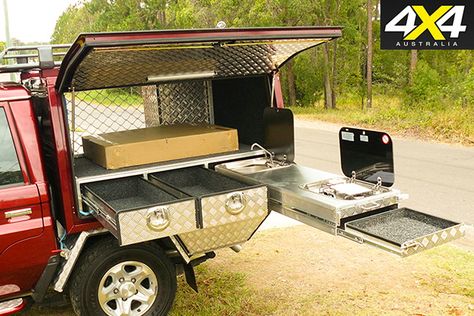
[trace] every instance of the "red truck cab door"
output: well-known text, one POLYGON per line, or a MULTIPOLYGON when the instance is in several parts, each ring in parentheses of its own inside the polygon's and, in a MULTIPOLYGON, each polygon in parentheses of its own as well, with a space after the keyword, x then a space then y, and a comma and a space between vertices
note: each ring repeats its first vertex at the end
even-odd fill
MULTIPOLYGON (((51 253, 51 232, 45 232, 45 219, 43 215, 43 206, 39 188, 37 184, 30 180, 35 178, 30 177, 24 153, 24 142, 30 135, 20 135, 17 130, 23 127, 14 120, 9 104, 0 102, 0 272, 0 301, 7 299, 12 296, 26 295, 33 289, 41 275, 51 253)), ((35 130, 34 121, 31 122, 33 130, 30 126, 22 129, 28 131, 35 130)), ((47 206, 49 211, 49 201, 47 206)))

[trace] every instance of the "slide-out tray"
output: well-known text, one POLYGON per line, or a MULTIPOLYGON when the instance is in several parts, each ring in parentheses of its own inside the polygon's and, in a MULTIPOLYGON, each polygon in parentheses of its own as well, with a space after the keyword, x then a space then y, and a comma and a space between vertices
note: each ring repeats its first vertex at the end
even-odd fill
POLYGON ((269 191, 269 206, 271 210, 281 213, 289 217, 327 232, 348 238, 353 241, 371 244, 403 256, 407 256, 458 238, 464 234, 464 225, 406 208, 398 208, 398 201, 402 196, 398 190, 356 180, 345 178, 318 170, 293 164, 269 168, 267 163, 258 165, 264 170, 256 170, 256 159, 224 163, 216 166, 216 170, 223 174, 248 183, 266 184, 269 191), (338 192, 333 185, 342 184, 350 184, 338 192), (329 190, 324 189, 334 189, 334 194, 329 190))
POLYGON ((365 241, 399 254, 402 255, 407 255, 422 251, 463 236, 463 228, 461 224, 420 212, 407 208, 399 208, 345 223, 345 231, 361 238, 365 241))
MULTIPOLYGON (((330 196, 318 191, 321 185, 329 183, 334 180, 348 182, 349 179, 319 170, 294 164, 272 167, 262 171, 246 172, 240 171, 253 165, 253 160, 241 160, 217 165, 216 170, 221 173, 247 183, 254 183, 267 185, 269 192, 269 200, 282 208, 305 214, 324 223, 333 230, 340 225, 342 219, 396 204, 398 203, 400 192, 396 190, 380 187, 375 194, 360 195, 355 198, 347 199, 339 195, 330 196), (314 187, 318 187, 315 191, 314 187)), ((365 183, 366 188, 371 188, 375 185, 365 183)), ((275 211, 284 212, 277 208, 271 208, 275 211)), ((284 214, 297 219, 289 213, 284 214)), ((355 180, 358 185, 363 182, 355 180)))

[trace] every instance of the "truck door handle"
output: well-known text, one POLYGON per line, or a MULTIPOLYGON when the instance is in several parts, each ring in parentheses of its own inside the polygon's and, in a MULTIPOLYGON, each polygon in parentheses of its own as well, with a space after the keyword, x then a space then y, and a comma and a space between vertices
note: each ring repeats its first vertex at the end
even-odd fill
POLYGON ((5 218, 8 219, 27 215, 32 214, 32 209, 30 208, 24 208, 26 209, 22 209, 11 211, 9 211, 5 212, 5 218))

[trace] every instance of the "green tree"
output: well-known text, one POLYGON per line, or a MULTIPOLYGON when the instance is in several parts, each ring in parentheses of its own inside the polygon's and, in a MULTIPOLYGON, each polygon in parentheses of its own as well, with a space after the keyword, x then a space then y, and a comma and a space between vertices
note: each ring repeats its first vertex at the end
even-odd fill
MULTIPOLYGON (((214 27, 221 19, 230 27, 275 26, 328 25, 343 25, 343 38, 301 54, 283 68, 281 76, 287 104, 311 106, 323 99, 326 108, 335 108, 337 98, 345 100, 363 100, 366 96, 367 44, 367 0, 359 0, 205 0, 85 0, 68 8, 57 21, 52 38, 53 43, 63 43, 72 42, 80 32, 122 31, 173 28, 191 28, 214 27)), ((468 106, 473 103, 472 90, 472 69, 474 65, 474 51, 419 51, 416 56, 408 51, 381 50, 379 42, 380 34, 380 24, 377 7, 378 0, 372 0, 374 4, 373 35, 373 90, 375 95, 381 94, 399 98, 409 105, 417 104, 430 107, 435 103, 443 103, 444 108, 459 105, 468 106), (437 91, 434 96, 429 91, 437 91)))
POLYGON ((407 86, 406 91, 407 95, 406 104, 415 107, 435 107, 441 104, 439 100, 441 96, 441 77, 437 70, 431 67, 425 60, 420 60, 417 65, 413 75, 413 81, 411 85, 407 86))

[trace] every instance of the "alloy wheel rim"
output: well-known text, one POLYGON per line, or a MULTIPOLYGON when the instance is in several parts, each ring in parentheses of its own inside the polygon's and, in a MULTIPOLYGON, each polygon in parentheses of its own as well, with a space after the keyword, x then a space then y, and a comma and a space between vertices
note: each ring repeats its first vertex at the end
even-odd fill
POLYGON ((158 283, 156 275, 150 267, 142 262, 134 261, 126 261, 117 264, 110 268, 104 275, 99 283, 98 294, 99 303, 103 311, 110 316, 123 316, 127 315, 139 316, 145 314, 152 306, 158 294, 158 283))

